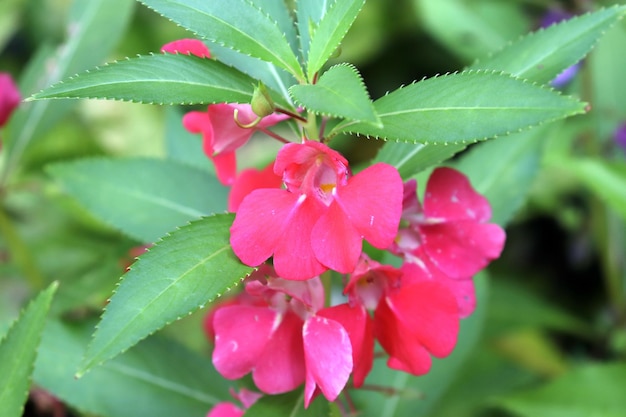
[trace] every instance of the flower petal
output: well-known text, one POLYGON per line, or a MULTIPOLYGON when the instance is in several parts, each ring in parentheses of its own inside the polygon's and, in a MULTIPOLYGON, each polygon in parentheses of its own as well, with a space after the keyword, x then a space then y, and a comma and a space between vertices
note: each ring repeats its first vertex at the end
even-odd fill
POLYGON ((286 313, 279 327, 273 334, 262 354, 258 356, 256 367, 253 372, 253 379, 257 387, 266 394, 277 394, 291 391, 304 382, 305 378, 305 369, 302 333, 303 321, 293 313, 286 313))
POLYGON ((273 169, 273 164, 269 164, 266 168, 259 170, 251 168, 243 170, 237 177, 232 185, 228 198, 228 210, 231 212, 236 212, 241 202, 248 194, 254 190, 264 188, 280 188, 282 183, 281 177, 274 174, 273 169))
POLYGON ((232 379, 240 378, 251 371, 256 365, 260 355, 263 351, 275 330, 279 317, 276 312, 268 308, 238 305, 222 307, 215 312, 213 325, 215 333, 215 348, 213 352, 213 363, 215 367, 225 378, 232 379))
POLYGON ((491 215, 491 208, 487 199, 475 191, 472 187, 467 177, 461 173, 451 168, 441 167, 434 170, 429 179, 426 188, 424 199, 424 210, 425 216, 429 219, 462 220, 474 220, 480 222, 484 222, 490 219, 491 215))
POLYGON ((209 157, 213 162, 215 167, 216 173, 217 178, 222 184, 227 186, 231 185, 235 182, 237 169, 236 155, 234 151, 232 152, 225 152, 215 155, 209 157))
POLYGON ((10 74, 6 73, 0 73, 0 127, 4 126, 8 121, 13 112, 18 106, 21 100, 21 95, 18 88, 10 74))
POLYGON ((191 54, 203 58, 210 58, 210 52, 207 46, 201 41, 197 39, 186 38, 170 42, 162 46, 161 51, 165 53, 170 53, 191 54))
POLYGON ((336 199, 354 226, 362 237, 374 246, 381 249, 389 246, 396 236, 402 212, 403 190, 403 182, 396 168, 383 163, 377 163, 365 169, 350 179, 345 187, 338 187, 336 199))
POLYGON ((352 354, 352 348, 348 334, 340 323, 320 316, 313 316, 306 321, 303 328, 303 336, 306 371, 305 394, 304 404, 307 408, 311 400, 317 386, 329 401, 334 401, 345 386, 353 369, 352 354))
POLYGON ((505 233, 501 227, 495 224, 479 223, 472 220, 436 224, 420 226, 424 250, 436 266, 452 278, 462 279, 470 277, 485 267, 490 261, 499 257, 504 245, 505 233))
POLYGON ((207 415, 206 417, 241 417, 244 415, 244 411, 239 408, 233 404, 228 402, 222 402, 215 405, 207 415))

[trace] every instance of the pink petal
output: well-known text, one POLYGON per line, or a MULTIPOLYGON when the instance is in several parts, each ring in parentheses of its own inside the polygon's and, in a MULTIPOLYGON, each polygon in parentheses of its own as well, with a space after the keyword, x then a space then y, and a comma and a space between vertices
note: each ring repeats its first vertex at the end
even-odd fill
POLYGON ((210 52, 206 45, 201 41, 197 39, 182 39, 173 41, 162 46, 161 51, 165 53, 170 53, 191 54, 197 56, 201 58, 210 58, 210 52))
POLYGON ((219 181, 226 186, 231 185, 235 182, 236 176, 237 164, 235 151, 231 152, 224 152, 210 157, 210 158, 214 164, 216 172, 216 175, 219 181))
POLYGON ((213 364, 220 374, 229 379, 239 379, 253 369, 275 330, 279 318, 276 312, 268 308, 238 305, 221 307, 214 315, 215 347, 213 354, 213 364))
POLYGON ((291 391, 304 382, 305 378, 305 368, 302 335, 303 321, 294 314, 287 312, 282 322, 271 338, 262 354, 258 356, 256 367, 253 372, 253 378, 256 385, 262 392, 269 394, 277 394, 291 391))
POLYGON ((402 287, 387 296, 385 302, 398 320, 398 327, 405 329, 403 338, 409 343, 418 343, 422 345, 437 357, 444 357, 450 354, 456 343, 459 326, 458 306, 456 300, 447 288, 438 282, 425 281, 402 287))
POLYGON ((252 266, 260 265, 273 254, 280 241, 284 236, 284 232, 298 208, 297 203, 298 196, 279 189, 260 189, 254 191, 247 196, 240 205, 231 229, 230 242, 235 253, 244 264, 252 266))
POLYGON ((319 316, 313 316, 306 321, 303 328, 303 335, 306 370, 305 395, 305 409, 312 399, 317 386, 329 401, 334 401, 346 385, 353 367, 351 343, 347 332, 338 322, 319 316))
POLYGON ((324 265, 333 270, 343 273, 351 273, 355 268, 362 250, 362 243, 360 235, 346 214, 338 204, 332 203, 324 215, 316 222, 311 234, 311 242, 316 258, 324 265))
POLYGON ((233 404, 228 402, 222 402, 215 405, 207 415, 206 417, 241 417, 244 415, 244 411, 237 407, 233 404))
POLYGON ((363 306, 359 305, 352 307, 347 303, 319 310, 316 315, 336 321, 346 330, 349 336, 352 348, 352 358, 354 366, 353 373, 353 383, 356 388, 360 387, 371 370, 373 365, 374 345, 373 322, 369 315, 363 306))
POLYGON ((324 287, 319 277, 316 276, 310 279, 302 281, 297 281, 278 278, 268 279, 267 288, 289 295, 293 299, 300 301, 306 306, 308 311, 316 311, 321 309, 324 307, 325 297, 324 287))
POLYGON ((243 128, 237 125, 234 118, 235 109, 238 109, 238 119, 241 123, 246 124, 251 122, 257 118, 252 111, 249 104, 235 104, 220 103, 208 105, 208 115, 212 124, 214 134, 212 144, 214 153, 218 154, 222 152, 232 152, 242 146, 250 139, 254 132, 253 128, 243 128))
POLYGON ((476 192, 465 175, 451 168, 442 167, 434 170, 429 179, 427 185, 424 200, 424 210, 426 217, 430 219, 461 220, 467 220, 471 219, 479 222, 483 222, 489 220, 491 216, 491 208, 486 198, 476 192))
POLYGON ((336 200, 339 204, 361 236, 374 246, 381 249, 389 246, 396 236, 402 212, 403 188, 402 180, 397 170, 389 164, 377 163, 367 168, 348 180, 348 186, 337 188, 336 200))
POLYGON ((273 164, 270 164, 262 170, 252 169, 245 169, 239 174, 232 185, 228 198, 228 210, 231 212, 236 212, 239 205, 245 196, 246 196, 255 189, 268 188, 280 188, 282 183, 281 177, 274 174, 273 169, 273 164))
MULTIPOLYGON (((191 133, 203 133, 207 131, 212 131, 212 124, 207 112, 193 111, 187 113, 183 116, 182 123, 185 129, 191 133)), ((210 153, 213 153, 212 149, 210 153)))
POLYGON ((18 88, 9 73, 0 73, 0 127, 4 126, 8 121, 13 112, 18 106, 21 100, 21 96, 18 88))
POLYGON ((424 250, 436 266, 452 278, 469 278, 482 269, 492 260, 498 258, 502 250, 505 239, 505 232, 501 227, 495 224, 478 223, 471 220, 420 226, 424 250))

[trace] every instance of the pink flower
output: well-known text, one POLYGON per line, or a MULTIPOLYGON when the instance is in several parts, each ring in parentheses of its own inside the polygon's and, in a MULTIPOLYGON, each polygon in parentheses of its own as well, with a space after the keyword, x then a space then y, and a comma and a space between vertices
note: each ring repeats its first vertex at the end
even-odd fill
MULTIPOLYGON (((206 417, 242 417, 245 411, 234 404, 229 402, 220 402, 213 407, 206 417)), ((237 400, 243 404, 244 410, 249 408, 263 395, 243 388, 237 393, 231 390, 231 395, 237 400)))
POLYGON ((235 220, 231 228, 231 244, 236 255, 247 265, 257 266, 273 255, 273 263, 279 276, 286 279, 304 280, 330 269, 345 273, 353 271, 361 254, 362 238, 377 248, 387 248, 396 236, 401 213, 402 181, 396 169, 390 165, 379 163, 371 166, 354 176, 350 176, 347 161, 340 154, 320 142, 306 141, 301 144, 287 144, 279 151, 274 167, 274 172, 282 177, 287 189, 258 189, 247 195, 239 206, 235 220))
POLYGON ((203 148, 205 153, 215 164, 218 178, 224 185, 231 185, 235 181, 237 168, 235 151, 246 143, 257 130, 268 128, 290 117, 282 114, 273 114, 262 118, 258 124, 251 128, 240 127, 235 121, 235 110, 239 111, 237 117, 240 123, 244 125, 254 122, 257 118, 251 108, 250 104, 234 104, 220 103, 209 105, 206 112, 192 111, 183 116, 183 124, 186 130, 192 133, 201 133, 203 137, 203 148))
POLYGON ((487 200, 473 189, 465 176, 452 168, 437 168, 431 175, 426 187, 423 208, 416 197, 416 184, 414 180, 408 181, 405 185, 404 205, 402 219, 409 225, 399 231, 396 241, 391 249, 394 253, 402 255, 409 261, 414 260, 418 253, 427 256, 434 266, 450 277, 457 279, 469 278, 482 269, 492 260, 500 256, 505 240, 505 232, 499 225, 487 223, 491 215, 491 209, 487 200))
POLYGON ((429 371, 431 363, 430 355, 441 357, 447 356, 455 345, 459 327, 459 308, 453 294, 446 285, 437 282, 425 274, 423 270, 410 265, 406 268, 399 269, 376 262, 363 255, 355 271, 351 276, 345 290, 349 297, 351 304, 363 306, 374 310, 374 333, 381 345, 389 355, 387 366, 421 376, 429 371))
POLYGON ((206 45, 201 41, 197 39, 181 39, 174 41, 170 42, 162 46, 161 51, 164 53, 169 53, 173 54, 177 53, 189 55, 193 55, 197 56, 201 58, 210 58, 210 52, 206 45))
POLYGON ((276 175, 273 170, 273 164, 269 164, 266 168, 260 170, 252 168, 241 171, 232 185, 228 198, 228 210, 231 212, 236 212, 242 200, 251 192, 256 189, 265 188, 280 188, 282 184, 282 180, 280 176, 276 175))
POLYGON ((305 407, 319 391, 332 402, 344 387, 353 369, 351 344, 347 331, 339 322, 332 319, 333 313, 325 313, 323 288, 318 277, 305 281, 288 281, 275 277, 268 266, 262 273, 270 274, 265 278, 257 274, 246 283, 246 292, 252 299, 263 300, 254 304, 232 304, 220 307, 214 312, 212 329, 215 335, 215 348, 213 354, 213 362, 217 370, 227 379, 238 379, 251 372, 256 385, 263 393, 276 394, 290 391, 305 382, 305 407))
POLYGON ((11 115, 21 101, 21 96, 19 91, 10 74, 6 73, 0 73, 0 127, 4 126, 8 121, 11 115))

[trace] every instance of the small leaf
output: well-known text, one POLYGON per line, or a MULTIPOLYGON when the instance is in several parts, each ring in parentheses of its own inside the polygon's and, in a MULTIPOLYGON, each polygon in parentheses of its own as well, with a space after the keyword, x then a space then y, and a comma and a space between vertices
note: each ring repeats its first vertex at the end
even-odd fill
POLYGON ((171 160, 162 160, 141 158, 133 159, 86 159, 68 163, 59 163, 48 167, 50 172, 63 186, 74 197, 93 214, 143 243, 152 242, 175 228, 204 215, 225 211, 226 205, 227 189, 211 174, 171 160))
POLYGON ((136 261, 120 283, 118 288, 108 304, 77 374, 82 375, 94 366, 114 357, 132 346, 142 339, 172 322, 194 311, 222 294, 240 282, 253 269, 242 264, 234 255, 229 244, 230 228, 233 218, 229 213, 203 218, 179 229, 166 236, 136 261))
POLYGON ((487 69, 507 72, 519 77, 540 83, 546 83, 550 81, 567 68, 582 59, 592 48, 603 34, 626 13, 626 6, 615 6, 565 21, 534 33, 529 34, 491 56, 472 65, 470 69, 487 69))
POLYGON ((224 45, 230 48, 274 64, 290 72, 300 80, 304 80, 304 74, 298 60, 279 26, 269 15, 247 0, 216 1, 194 0, 139 0, 145 5, 182 26, 204 38, 224 45))
POLYGON ((489 72, 465 72, 456 74, 432 78, 401 88, 375 101, 374 105, 385 129, 381 129, 361 122, 342 123, 334 128, 334 132, 347 132, 406 142, 451 144, 468 143, 508 134, 522 129, 584 112, 585 104, 574 99, 506 75, 489 72))
POLYGON ((353 23, 365 3, 365 0, 335 0, 334 2, 323 15, 311 38, 308 56, 307 74, 309 80, 313 80, 314 76, 322 67, 337 48, 353 23))
POLYGON ((55 281, 45 290, 40 293, 28 306, 9 330, 4 339, 0 340, 0 394, 0 401, 3 417, 18 417, 22 415, 23 407, 26 401, 30 384, 31 375, 42 333, 49 308, 58 285, 55 281))
POLYGON ((78 75, 56 84, 32 96, 31 99, 59 98, 87 98, 110 99, 155 104, 205 104, 221 102, 249 102, 252 96, 254 80, 246 75, 215 60, 186 55, 172 54, 160 54, 134 58, 112 63, 78 75))
POLYGON ((48 323, 45 328, 33 376, 35 382, 73 408, 81 411, 82 415, 96 415, 104 417, 170 417, 175 416, 204 417, 209 409, 217 403, 231 399, 227 386, 213 367, 209 358, 194 352, 174 341, 158 336, 152 337, 140 343, 134 348, 79 379, 72 375, 78 366, 93 329, 93 323, 65 323, 54 320, 48 323))
POLYGON ((540 387, 497 398, 493 403, 522 417, 586 417, 590 416, 613 417, 622 417, 626 408, 626 397, 624 393, 624 386, 626 382, 626 364, 607 364, 605 365, 589 365, 581 366, 540 387))
POLYGON ((324 73, 315 85, 295 85, 290 88, 291 95, 297 102, 309 110, 326 115, 370 123, 382 128, 380 120, 376 114, 371 101, 359 73, 353 66, 346 64, 334 66, 324 73))

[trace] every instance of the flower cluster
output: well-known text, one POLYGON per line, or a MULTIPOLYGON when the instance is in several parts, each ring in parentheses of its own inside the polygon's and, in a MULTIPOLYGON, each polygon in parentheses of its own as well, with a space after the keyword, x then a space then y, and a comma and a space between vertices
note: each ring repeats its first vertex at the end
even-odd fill
MULTIPOLYGON (((455 347, 460 319, 469 316, 476 306, 472 277, 500 254, 506 237, 500 226, 488 223, 492 212, 486 199, 474 190, 466 177, 452 168, 435 168, 427 183, 423 203, 418 198, 416 180, 403 181, 395 167, 378 162, 353 175, 347 159, 322 141, 311 140, 304 134, 296 141, 285 140, 273 163, 262 169, 237 170, 235 152, 257 132, 284 121, 299 121, 299 115, 286 111, 255 113, 250 104, 210 104, 206 112, 192 111, 182 121, 188 131, 202 134, 205 153, 214 162, 219 180, 232 187, 227 207, 235 214, 230 240, 233 251, 242 262, 257 269, 245 279, 243 292, 216 305, 206 318, 206 333, 214 343, 213 362, 217 370, 227 379, 238 379, 250 373, 257 388, 265 394, 285 393, 303 385, 305 407, 320 393, 332 402, 339 396, 351 377, 354 388, 362 386, 373 365, 375 341, 386 351, 388 367, 418 375, 426 374, 431 366, 431 357, 446 357, 455 347), (370 246, 388 253, 396 267, 371 258, 362 247, 364 239, 370 246), (343 275, 343 289, 330 282, 330 271, 343 275), (329 301, 334 291, 344 300, 333 304, 329 301)), ((208 50, 178 42, 174 47, 164 47, 164 52, 180 52, 209 57, 208 50)), ((236 411, 218 415, 238 415, 236 411)), ((234 410, 232 404, 222 408, 234 410)))

